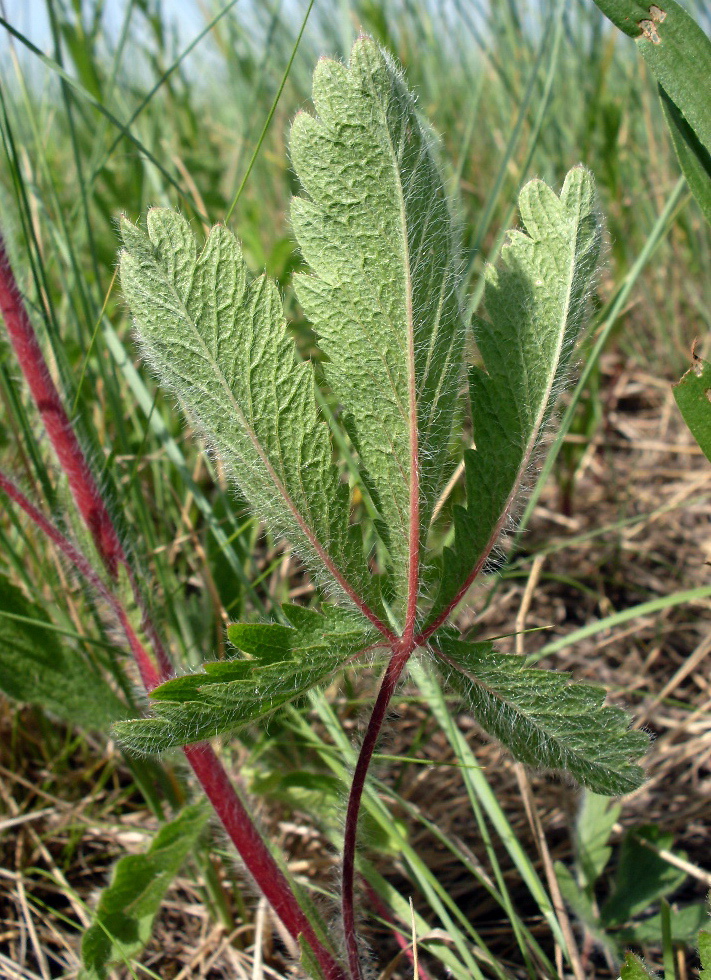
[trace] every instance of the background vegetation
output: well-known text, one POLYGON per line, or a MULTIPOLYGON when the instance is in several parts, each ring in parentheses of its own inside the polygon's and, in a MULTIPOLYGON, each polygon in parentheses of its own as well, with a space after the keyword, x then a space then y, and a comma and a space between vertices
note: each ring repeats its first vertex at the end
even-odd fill
MULTIPOLYGON (((649 784, 613 811, 550 778, 531 777, 486 744, 423 666, 413 669, 368 797, 363 859, 365 923, 385 977, 413 976, 405 947, 415 925, 423 968, 440 977, 447 964, 456 976, 615 976, 620 950, 632 942, 670 976, 695 976, 695 953, 685 943, 704 919, 703 899, 711 884, 706 807, 711 780, 711 697, 705 661, 709 651, 710 468, 678 417, 669 386, 688 366, 691 343, 711 327, 711 237, 679 174, 653 84, 632 43, 611 27, 588 0, 428 3, 423 0, 201 5, 195 31, 177 27, 184 6, 138 0, 117 6, 47 0, 49 37, 35 38, 3 20, 0 187, 2 229, 37 329, 141 573, 155 614, 177 662, 189 667, 225 651, 225 623, 268 614, 272 600, 310 601, 311 586, 294 560, 247 513, 173 404, 160 395, 139 362, 115 276, 118 214, 137 219, 151 205, 178 206, 197 229, 225 219, 241 238, 250 267, 278 278, 304 354, 311 340, 289 286, 299 262, 285 215, 294 183, 283 138, 293 113, 306 104, 314 61, 323 54, 344 58, 360 28, 396 54, 439 132, 462 202, 472 309, 479 302, 483 264, 495 257, 521 183, 534 174, 558 187, 569 167, 581 160, 595 173, 607 226, 607 256, 594 299, 594 318, 580 354, 580 383, 565 403, 564 422, 509 545, 504 575, 480 584, 459 617, 474 637, 505 636, 501 647, 544 657, 613 688, 657 739, 649 756, 649 784), (592 838, 598 842, 597 861, 585 863, 592 838)), ((145 848, 162 820, 190 794, 175 759, 159 764, 126 759, 94 727, 67 725, 41 706, 0 703, 0 973, 23 978, 76 975, 80 937, 116 857, 145 848)), ((372 697, 373 677, 366 667, 221 751, 255 801, 264 826, 330 915, 342 802, 365 699, 372 697)), ((218 847, 209 857, 198 849, 169 893, 147 951, 117 970, 120 976, 282 976, 288 971, 286 951, 268 914, 236 870, 229 849, 218 847)), ((30 617, 87 671, 110 672, 126 703, 140 710, 135 683, 107 611, 27 522, 7 508, 0 519, 0 571, 35 604, 30 617)), ((1 464, 89 550, 63 483, 6 346, 0 353, 1 464)))

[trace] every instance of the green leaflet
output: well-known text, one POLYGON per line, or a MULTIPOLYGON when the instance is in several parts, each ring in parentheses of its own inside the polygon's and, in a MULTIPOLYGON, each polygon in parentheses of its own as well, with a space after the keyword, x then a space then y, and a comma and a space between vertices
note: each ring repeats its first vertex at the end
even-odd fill
POLYGON ((375 643, 379 634, 364 627, 363 617, 331 605, 321 614, 309 609, 289 605, 282 607, 292 627, 275 624, 235 624, 228 629, 231 642, 252 659, 234 659, 203 664, 204 673, 182 676, 166 682, 152 692, 154 718, 114 725, 114 733, 125 746, 136 752, 156 752, 231 731, 265 716, 328 678, 347 660, 375 643))
POLYGON ((515 230, 503 250, 501 268, 487 270, 485 301, 489 320, 477 319, 474 335, 487 373, 475 366, 470 371, 470 397, 476 449, 465 451, 465 479, 468 508, 454 507, 455 538, 453 547, 445 551, 440 590, 429 618, 432 623, 467 589, 497 540, 565 378, 599 254, 600 234, 592 176, 581 166, 569 171, 559 199, 543 182, 534 179, 523 188, 518 204, 528 236, 515 230))
POLYGON ((115 867, 111 883, 101 894, 92 925, 84 933, 82 944, 83 969, 78 980, 105 980, 112 965, 125 963, 138 954, 150 939, 154 920, 168 887, 195 846, 209 819, 210 810, 201 804, 185 807, 178 817, 161 827, 145 854, 129 855, 120 859, 115 867))
POLYGON ((152 209, 147 218, 148 236, 125 219, 121 222, 125 247, 120 264, 123 292, 135 318, 139 340, 163 383, 178 393, 214 445, 257 514, 292 541, 321 577, 335 579, 345 592, 362 600, 370 595, 370 578, 357 537, 349 532, 349 493, 333 462, 330 435, 316 408, 312 365, 298 359, 283 316, 282 305, 275 285, 263 276, 248 284, 245 263, 236 239, 223 225, 214 227, 199 257, 192 231, 183 217, 167 209, 152 209))
POLYGON ((72 724, 77 724, 90 729, 105 729, 115 720, 129 717, 132 712, 80 652, 60 640, 41 610, 27 600, 19 589, 4 577, 0 576, 0 691, 18 701, 39 705, 72 724))
MULTIPOLYGON (((669 923, 671 940, 675 944, 693 945, 700 936, 699 930, 708 923, 708 912, 705 903, 694 903, 677 909, 673 905, 669 910, 669 923)), ((656 913, 624 928, 615 933, 619 941, 627 945, 643 947, 659 943, 663 933, 663 913, 656 913)), ((698 980, 711 980, 709 976, 704 977, 703 971, 698 980)))
POLYGON ((458 243, 430 129, 420 116, 400 74, 369 37, 355 43, 348 66, 323 58, 314 72, 313 99, 318 118, 300 112, 292 126, 290 142, 292 162, 307 196, 293 200, 291 214, 295 234, 313 274, 294 277, 298 297, 319 336, 319 345, 329 359, 324 365, 325 377, 347 412, 347 429, 358 451, 367 483, 382 515, 400 599, 405 599, 413 492, 418 496, 420 548, 424 543, 432 509, 448 475, 448 445, 457 394, 464 331, 459 301, 460 269, 458 243))
POLYGON ((644 0, 595 0, 596 4, 618 28, 635 39, 639 51, 660 84, 707 150, 711 153, 711 115, 707 109, 711 100, 711 43, 701 28, 676 0, 661 0, 657 3, 649 3, 644 0))
POLYGON ((711 363, 695 356, 695 362, 692 367, 673 388, 674 397, 687 425, 707 458, 711 461, 711 363))
POLYGON ((445 661, 457 669, 450 676, 451 683, 465 695, 479 724, 508 748, 516 759, 532 766, 569 772, 583 785, 601 795, 612 796, 630 792, 643 782, 644 770, 631 762, 645 751, 649 740, 643 732, 628 731, 629 717, 622 709, 604 705, 605 689, 587 684, 570 682, 569 674, 524 667, 520 656, 493 653, 491 643, 474 643, 445 639, 437 645, 445 661))

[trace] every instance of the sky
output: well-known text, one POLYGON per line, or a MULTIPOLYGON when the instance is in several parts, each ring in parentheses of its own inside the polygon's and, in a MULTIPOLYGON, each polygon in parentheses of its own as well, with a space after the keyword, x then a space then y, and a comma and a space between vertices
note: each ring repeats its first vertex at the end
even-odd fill
MULTIPOLYGON (((17 30, 22 33, 38 47, 44 51, 49 51, 51 40, 46 0, 0 0, 0 9, 4 18, 17 30)), ((204 26, 205 20, 197 0, 164 0, 163 7, 165 18, 177 26, 181 42, 186 43, 204 26)), ((126 8, 127 0, 105 0, 105 17, 109 33, 118 32, 126 8)), ((4 54, 7 46, 7 36, 5 31, 0 31, 0 54, 4 54)))

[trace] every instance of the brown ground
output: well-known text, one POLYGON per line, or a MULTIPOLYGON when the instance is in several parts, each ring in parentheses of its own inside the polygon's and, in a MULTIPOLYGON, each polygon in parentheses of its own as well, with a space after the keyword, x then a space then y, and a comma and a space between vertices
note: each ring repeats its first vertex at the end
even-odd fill
MULTIPOLYGON (((493 636, 539 625, 553 629, 501 642, 502 647, 530 653, 557 636, 641 602, 709 584, 711 570, 711 470, 678 417, 668 385, 610 360, 604 362, 604 424, 586 451, 566 517, 552 480, 525 540, 530 550, 544 542, 550 549, 543 560, 523 566, 524 575, 503 581, 479 622, 480 635, 493 636), (631 518, 635 521, 590 538, 584 535, 631 518)), ((156 825, 136 794, 125 796, 131 782, 116 751, 59 729, 49 739, 45 722, 28 709, 15 718, 3 705, 0 720, 0 978, 74 977, 78 967, 76 922, 83 923, 112 862, 123 853, 143 849, 156 825)), ((711 886, 709 815, 711 808, 711 693, 707 657, 711 647, 710 598, 640 617, 562 651, 554 662, 624 695, 639 723, 656 736, 647 760, 649 782, 625 802, 620 823, 626 827, 653 822, 674 835, 676 851, 684 850, 690 867, 682 902, 702 900, 711 886)), ((203 893, 188 874, 173 885, 143 964, 162 979, 288 976, 264 906, 232 936, 206 910, 203 893)), ((486 866, 486 859, 456 768, 410 766, 399 791, 449 835, 457 835, 486 866)), ((516 952, 506 922, 437 842, 418 831, 412 842, 517 977, 516 952)), ((470 719, 460 719, 517 834, 542 871, 541 845, 530 827, 516 768, 504 751, 482 742, 470 719)), ((551 859, 570 860, 569 826, 576 807, 577 792, 553 778, 520 774, 525 792, 530 785, 551 859)), ((283 839, 297 869, 332 885, 335 859, 303 815, 263 816, 283 839)), ((419 704, 401 704, 386 751, 406 755, 414 732, 425 724, 428 734, 419 755, 442 763, 450 759, 448 745, 419 704)), ((377 926, 371 935, 384 963, 398 948, 377 926)), ((523 914, 534 912, 514 874, 507 882, 523 914)), ((610 976, 584 943, 582 957, 590 975, 610 976)), ((679 980, 696 975, 691 955, 679 959, 679 980)), ((384 976, 411 978, 412 970, 403 960, 384 976)), ((381 861, 381 871, 398 881, 396 868, 381 861)), ((529 921, 543 944, 548 940, 533 918, 529 921)), ((611 842, 618 843, 624 826, 618 826, 611 842)))

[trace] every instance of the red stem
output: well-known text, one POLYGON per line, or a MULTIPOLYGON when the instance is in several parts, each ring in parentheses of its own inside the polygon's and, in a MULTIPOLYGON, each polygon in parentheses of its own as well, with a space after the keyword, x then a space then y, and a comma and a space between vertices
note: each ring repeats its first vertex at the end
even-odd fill
POLYGON ((210 745, 205 743, 184 746, 183 751, 219 818, 238 851, 246 867, 289 932, 296 940, 301 935, 310 946, 327 980, 346 980, 344 971, 318 939, 311 924, 296 900, 287 880, 268 849, 210 745))
POLYGON ((58 548, 83 577, 94 587, 110 606, 122 625, 145 687, 150 690, 159 684, 161 680, 152 661, 131 628, 124 609, 94 570, 86 558, 30 501, 20 490, 13 481, 0 471, 0 489, 24 510, 35 524, 58 548))
MULTIPOLYGON (((327 980, 345 980, 343 972, 332 956, 319 941, 308 919, 298 903, 285 877, 266 846, 213 750, 207 743, 182 747, 186 757, 247 868, 290 933, 296 940, 301 934, 312 948, 327 980)), ((0 471, 0 489, 22 508, 35 524, 58 548, 84 578, 93 586, 109 605, 119 621, 137 665, 145 688, 149 692, 167 678, 159 674, 135 632, 122 605, 94 571, 87 559, 29 500, 10 479, 0 471)))
POLYGON ((67 476, 71 491, 82 518, 93 536, 96 546, 112 577, 116 577, 119 562, 125 562, 125 555, 111 519, 67 415, 42 353, 14 276, 2 237, 0 234, 0 307, 14 351, 62 468, 67 476))
POLYGON ((14 351, 61 466, 67 476, 70 488, 79 512, 92 535, 98 552, 112 579, 116 579, 119 563, 126 568, 133 594, 142 613, 142 624, 154 647, 162 673, 169 676, 173 671, 170 659, 149 617, 141 591, 115 528, 49 371, 27 312, 9 260, 3 239, 0 233, 0 307, 14 351))
MULTIPOLYGON (((0 488, 25 511, 32 520, 59 548, 65 556, 107 602, 120 622, 147 692, 172 675, 170 660, 147 613, 138 585, 119 538, 55 386, 28 316, 0 234, 0 306, 14 350, 61 466, 66 474, 78 509, 112 578, 116 578, 119 563, 126 567, 132 588, 142 612, 143 625, 154 646, 161 667, 158 671, 131 625, 125 609, 96 573, 84 555, 32 504, 12 481, 0 473, 0 488)), ((310 946, 327 980, 346 980, 343 969, 318 938, 283 873, 271 854, 237 794, 214 751, 207 744, 182 748, 189 763, 246 866, 293 938, 303 936, 310 946)))
POLYGON ((356 839, 359 810, 366 778, 373 754, 388 707, 401 674, 412 653, 412 648, 404 646, 395 650, 386 669, 361 747, 350 790, 345 825, 342 882, 342 913, 347 955, 352 980, 362 980, 362 976, 355 924, 354 903, 354 872, 356 839))

